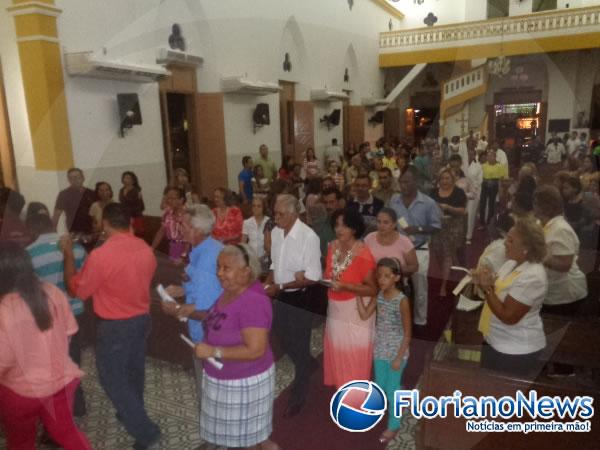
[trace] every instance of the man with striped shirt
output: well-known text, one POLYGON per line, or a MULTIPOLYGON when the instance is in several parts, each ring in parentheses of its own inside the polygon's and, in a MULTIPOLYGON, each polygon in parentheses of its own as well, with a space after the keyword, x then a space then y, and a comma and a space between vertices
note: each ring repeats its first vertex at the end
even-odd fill
MULTIPOLYGON (((27 225, 36 237, 35 241, 26 248, 31 257, 34 269, 40 279, 56 286, 68 295, 64 282, 64 257, 59 243, 60 237, 55 231, 51 218, 42 211, 28 219, 27 225)), ((81 335, 79 331, 71 337, 69 348, 70 357, 76 364, 81 365, 81 335)), ((82 389, 80 384, 75 394, 74 407, 73 413, 77 418, 86 414, 86 407, 82 389)), ((82 301, 76 298, 69 297, 71 309, 81 330, 80 320, 84 310, 84 306, 82 301)), ((75 264, 78 269, 82 267, 85 259, 85 251, 79 244, 74 245, 75 264)))

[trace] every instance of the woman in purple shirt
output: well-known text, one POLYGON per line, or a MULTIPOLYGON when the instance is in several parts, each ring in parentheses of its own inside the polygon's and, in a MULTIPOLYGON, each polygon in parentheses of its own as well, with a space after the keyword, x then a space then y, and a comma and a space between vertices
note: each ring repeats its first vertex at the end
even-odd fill
POLYGON ((273 355, 269 343, 269 333, 272 322, 272 305, 261 284, 257 280, 262 268, 255 254, 246 244, 227 245, 219 255, 217 274, 224 291, 205 318, 205 341, 195 347, 196 356, 204 360, 210 357, 220 360, 223 364, 222 369, 218 369, 209 362, 205 362, 202 383, 201 416, 201 436, 204 441, 220 446, 229 447, 259 448, 263 450, 275 450, 280 448, 269 439, 272 430, 275 372, 273 355))

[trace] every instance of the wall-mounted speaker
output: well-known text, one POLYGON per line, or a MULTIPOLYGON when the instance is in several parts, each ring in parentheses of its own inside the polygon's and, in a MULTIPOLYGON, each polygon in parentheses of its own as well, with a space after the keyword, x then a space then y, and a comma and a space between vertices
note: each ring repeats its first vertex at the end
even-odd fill
POLYGON ((341 113, 341 109, 334 109, 331 114, 323 116, 323 117, 324 118, 320 119, 320 123, 325 123, 329 129, 334 126, 338 126, 340 122, 341 113))
POLYGON ((269 104, 265 103, 259 103, 256 107, 253 114, 253 118, 254 124, 260 126, 269 125, 270 123, 269 104))
POLYGON ((125 93, 123 94, 117 94, 117 101, 119 110, 120 126, 120 131, 121 137, 124 137, 125 130, 131 128, 135 125, 141 125, 142 121, 141 110, 140 110, 138 94, 134 93, 125 93))
POLYGON ((382 124, 384 121, 384 112, 382 109, 381 111, 377 111, 368 121, 371 125, 382 124))

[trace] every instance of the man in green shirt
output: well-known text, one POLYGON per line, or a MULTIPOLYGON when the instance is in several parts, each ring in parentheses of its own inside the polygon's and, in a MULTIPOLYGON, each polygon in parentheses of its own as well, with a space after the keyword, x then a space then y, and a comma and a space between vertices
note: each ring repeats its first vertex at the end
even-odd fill
POLYGON ((254 162, 254 166, 261 166, 263 170, 264 176, 271 182, 277 178, 277 169, 274 162, 269 159, 268 153, 268 149, 267 145, 263 144, 259 148, 259 156, 254 162))
POLYGON ((327 188, 321 194, 321 199, 326 211, 326 216, 312 224, 312 228, 319 237, 320 241, 322 256, 326 258, 329 243, 336 239, 335 231, 331 224, 331 217, 336 210, 341 209, 345 206, 342 201, 342 193, 336 188, 327 188))

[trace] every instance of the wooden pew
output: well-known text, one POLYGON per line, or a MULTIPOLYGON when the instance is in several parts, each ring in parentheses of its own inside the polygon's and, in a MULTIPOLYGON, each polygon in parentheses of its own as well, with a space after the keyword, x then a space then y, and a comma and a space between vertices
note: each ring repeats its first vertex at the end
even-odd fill
MULTIPOLYGON (((460 390, 465 395, 492 395, 498 397, 505 395, 513 396, 518 389, 525 393, 535 388, 539 395, 562 396, 593 395, 595 406, 600 398, 600 385, 583 386, 577 378, 550 379, 541 374, 534 381, 481 369, 478 363, 458 360, 456 356, 458 349, 465 346, 472 349, 481 343, 482 337, 476 330, 479 311, 469 313, 455 312, 453 332, 455 340, 461 344, 454 345, 442 344, 445 356, 427 364, 422 379, 421 399, 427 395, 452 395, 455 390, 460 390)), ((592 430, 588 433, 476 433, 466 431, 466 420, 452 417, 444 419, 420 420, 417 439, 419 448, 460 449, 526 449, 545 448, 550 449, 569 448, 596 449, 600 440, 600 416, 596 415, 592 420, 592 430)), ((556 316, 544 316, 543 320, 548 344, 541 358, 545 361, 570 364, 578 368, 600 369, 600 320, 593 318, 577 318, 570 320, 556 316)), ((521 421, 530 421, 534 419, 526 418, 521 421)))
POLYGON ((163 313, 160 304, 160 299, 154 287, 160 283, 166 287, 170 284, 181 285, 182 279, 183 267, 173 264, 166 255, 157 252, 158 267, 152 283, 151 296, 152 301, 150 312, 152 320, 152 329, 147 342, 147 355, 165 361, 181 365, 186 368, 193 367, 193 350, 183 342, 179 336, 181 333, 188 335, 188 323, 181 322, 174 318, 163 313))
MULTIPOLYGON (((591 420, 591 431, 587 433, 483 433, 466 431, 466 419, 452 417, 420 420, 417 433, 417 449, 479 449, 483 450, 532 449, 596 449, 600 440, 600 417, 597 413, 591 420)), ((444 395, 451 395, 458 389, 464 395, 482 396, 489 395, 500 397, 505 395, 514 396, 517 389, 527 394, 532 389, 536 389, 539 395, 560 396, 593 395, 595 406, 600 398, 600 389, 581 388, 572 380, 536 380, 533 384, 529 381, 481 369, 477 363, 453 360, 455 361, 433 361, 427 365, 423 377, 421 398, 427 395, 439 396, 444 395)), ((525 422, 534 420, 528 417, 510 420, 525 422)), ((489 419, 499 421, 500 419, 489 419)))
MULTIPOLYGON (((570 319, 560 316, 542 315, 544 329, 547 339, 547 345, 541 357, 545 361, 550 360, 555 362, 596 369, 600 369, 600 319, 593 317, 574 317, 570 319)), ((459 347, 463 346, 473 348, 482 344, 483 337, 477 328, 481 309, 469 312, 454 311, 452 318, 452 328, 453 342, 459 347)))

